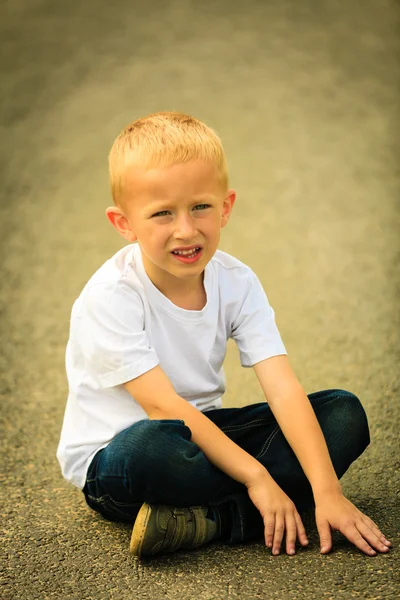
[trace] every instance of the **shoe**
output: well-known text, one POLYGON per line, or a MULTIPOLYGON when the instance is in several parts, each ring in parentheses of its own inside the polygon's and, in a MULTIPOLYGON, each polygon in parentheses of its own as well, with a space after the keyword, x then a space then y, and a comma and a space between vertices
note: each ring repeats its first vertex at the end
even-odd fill
POLYGON ((133 528, 130 546, 130 551, 137 556, 151 556, 161 553, 173 552, 179 549, 194 549, 219 537, 219 523, 211 518, 207 518, 208 508, 204 507, 176 508, 163 505, 152 505, 145 502, 140 509, 133 528))

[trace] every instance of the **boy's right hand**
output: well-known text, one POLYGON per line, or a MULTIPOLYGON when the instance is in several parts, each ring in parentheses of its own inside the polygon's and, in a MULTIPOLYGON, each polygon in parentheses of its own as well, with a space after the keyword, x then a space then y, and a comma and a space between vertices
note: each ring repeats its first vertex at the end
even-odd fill
POLYGON ((290 555, 295 553, 295 545, 297 537, 302 546, 306 546, 308 541, 303 523, 299 514, 294 504, 267 472, 246 486, 251 500, 262 516, 264 524, 264 528, 265 542, 267 547, 272 548, 272 553, 275 555, 279 554, 284 535, 286 532, 286 552, 290 555))

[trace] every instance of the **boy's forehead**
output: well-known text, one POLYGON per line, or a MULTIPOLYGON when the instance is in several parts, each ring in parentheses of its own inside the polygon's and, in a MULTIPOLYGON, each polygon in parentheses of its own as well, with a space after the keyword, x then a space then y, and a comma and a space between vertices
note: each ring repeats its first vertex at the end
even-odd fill
POLYGON ((181 163, 166 167, 143 169, 134 169, 127 173, 127 190, 130 197, 140 197, 145 201, 151 201, 162 200, 170 197, 183 196, 214 196, 219 195, 221 188, 220 180, 217 169, 214 166, 203 161, 192 161, 188 163, 181 163))

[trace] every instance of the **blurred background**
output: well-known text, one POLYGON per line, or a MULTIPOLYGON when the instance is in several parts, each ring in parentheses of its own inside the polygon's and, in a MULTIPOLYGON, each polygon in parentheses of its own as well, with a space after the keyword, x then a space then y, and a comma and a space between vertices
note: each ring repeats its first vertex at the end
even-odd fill
MULTIPOLYGON (((217 130, 225 145, 232 185, 239 194, 229 225, 223 230, 221 247, 253 268, 265 287, 295 371, 307 392, 333 387, 347 388, 361 397, 370 421, 373 444, 343 479, 344 491, 393 539, 399 533, 399 221, 399 153, 400 7, 392 0, 250 0, 245 3, 234 0, 168 0, 54 3, 47 0, 16 0, 0 3, 1 89, 1 294, 1 466, 5 495, 1 510, 5 535, 3 571, 4 598, 235 598, 262 598, 267 584, 270 598, 349 598, 350 592, 364 598, 386 598, 398 588, 394 567, 395 552, 368 561, 339 538, 335 554, 321 559, 316 543, 295 558, 271 559, 261 544, 227 549, 222 546, 166 558, 151 566, 138 565, 128 554, 129 528, 105 522, 85 508, 81 493, 62 480, 55 457, 67 393, 64 360, 71 306, 88 279, 124 242, 105 220, 104 209, 111 203, 106 158, 115 136, 132 120, 158 110, 176 110, 195 115, 217 130)), ((236 349, 230 342, 225 366, 227 378, 226 407, 264 400, 252 370, 240 369, 236 349)))

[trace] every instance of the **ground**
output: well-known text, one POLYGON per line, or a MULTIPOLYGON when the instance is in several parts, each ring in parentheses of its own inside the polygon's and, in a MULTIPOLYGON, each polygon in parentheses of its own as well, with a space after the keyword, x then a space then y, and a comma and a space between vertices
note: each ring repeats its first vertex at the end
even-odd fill
MULTIPOLYGON (((294 0, 204 1, 187 0, 52 2, 47 0, 22 0, 1 4, 2 127, 1 272, 0 306, 1 310, 2 430, 1 436, 2 498, 0 510, 3 532, 2 599, 96 599, 206 600, 396 598, 400 593, 398 570, 399 514, 399 183, 399 5, 391 0, 294 0), (133 119, 158 109, 190 112, 214 127, 224 140, 231 176, 238 198, 230 223, 223 232, 221 248, 253 267, 266 289, 294 369, 307 392, 338 386, 358 394, 369 416, 372 444, 343 478, 343 488, 350 499, 375 520, 394 545, 390 554, 368 559, 337 534, 333 553, 321 557, 311 515, 308 522, 311 545, 293 557, 272 557, 260 542, 236 547, 218 545, 141 564, 128 553, 130 527, 107 522, 88 510, 79 491, 62 480, 55 456, 67 393, 63 361, 71 306, 86 280, 123 243, 105 220, 104 210, 110 202, 107 174, 107 153, 116 134, 133 119)), ((239 406, 264 399, 252 370, 240 369, 235 347, 230 344, 226 361, 227 383, 225 406, 239 406)))

